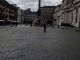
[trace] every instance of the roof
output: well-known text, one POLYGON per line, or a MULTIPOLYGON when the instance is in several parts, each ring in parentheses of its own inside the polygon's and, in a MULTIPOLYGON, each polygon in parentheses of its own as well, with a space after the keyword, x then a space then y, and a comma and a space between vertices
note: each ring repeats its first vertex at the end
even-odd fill
POLYGON ((55 8, 57 6, 42 6, 44 7, 39 7, 42 8, 55 8))
POLYGON ((1 2, 10 8, 16 8, 16 7, 9 3, 5 0, 0 0, 0 2, 1 2))

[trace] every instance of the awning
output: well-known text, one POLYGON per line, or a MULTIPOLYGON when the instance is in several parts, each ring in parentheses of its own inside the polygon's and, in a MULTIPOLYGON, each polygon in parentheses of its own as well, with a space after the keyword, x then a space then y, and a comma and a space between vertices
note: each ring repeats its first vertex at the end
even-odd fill
POLYGON ((15 23, 17 21, 10 21, 15 23))
POLYGON ((4 22, 4 20, 0 20, 0 22, 4 22))
POLYGON ((12 22, 17 22, 12 20, 7 20, 7 21, 12 22))

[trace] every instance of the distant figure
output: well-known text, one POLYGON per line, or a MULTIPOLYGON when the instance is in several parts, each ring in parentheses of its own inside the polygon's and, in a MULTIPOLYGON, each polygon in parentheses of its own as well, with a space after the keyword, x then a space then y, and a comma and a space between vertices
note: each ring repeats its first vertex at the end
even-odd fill
POLYGON ((53 22, 51 25, 52 29, 53 29, 53 22))
POLYGON ((63 18, 61 21, 61 28, 64 29, 64 26, 62 25, 63 23, 63 18))
POLYGON ((32 27, 32 22, 30 26, 32 27))
POLYGON ((14 26, 16 26, 16 28, 18 23, 16 22, 12 24, 14 24, 14 26))
POLYGON ((11 27, 13 27, 13 25, 14 24, 10 23, 11 27))
POLYGON ((46 24, 43 25, 44 31, 45 33, 46 31, 46 24))
POLYGON ((76 23, 76 31, 79 32, 80 31, 79 24, 80 23, 76 23))
POLYGON ((59 20, 58 27, 59 29, 61 26, 61 20, 59 20))
POLYGON ((52 28, 53 30, 53 26, 52 24, 52 28))
POLYGON ((10 26, 13 27, 13 25, 10 26))
POLYGON ((17 26, 17 23, 14 25, 17 26))

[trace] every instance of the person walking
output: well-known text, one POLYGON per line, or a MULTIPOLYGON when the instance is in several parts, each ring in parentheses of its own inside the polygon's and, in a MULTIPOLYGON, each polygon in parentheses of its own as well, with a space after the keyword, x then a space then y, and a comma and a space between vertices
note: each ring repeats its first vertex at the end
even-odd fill
POLYGON ((46 24, 43 25, 44 31, 45 33, 46 31, 46 24))
POLYGON ((53 28, 53 22, 52 20, 51 24, 52 30, 53 28))

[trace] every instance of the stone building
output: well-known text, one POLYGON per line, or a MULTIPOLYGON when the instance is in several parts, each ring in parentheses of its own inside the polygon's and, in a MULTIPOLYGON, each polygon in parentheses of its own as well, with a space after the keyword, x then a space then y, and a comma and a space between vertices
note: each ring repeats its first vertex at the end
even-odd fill
POLYGON ((63 0, 62 8, 63 10, 62 14, 63 18, 64 22, 63 20, 64 24, 67 24, 72 25, 73 22, 74 21, 72 20, 76 18, 72 18, 74 17, 72 16, 77 14, 74 14, 73 9, 74 11, 73 0, 63 0))
POLYGON ((10 4, 6 1, 4 0, 0 0, 0 21, 7 21, 5 22, 9 21, 8 22, 16 21, 17 17, 17 10, 16 6, 10 4))
POLYGON ((55 20, 57 25, 61 25, 62 17, 62 13, 63 9, 62 11, 62 5, 58 5, 57 7, 56 5, 55 12, 53 15, 53 16, 55 20))
POLYGON ((68 0, 70 1, 66 0, 63 0, 63 6, 62 6, 64 11, 63 12, 62 14, 64 18, 62 19, 64 19, 64 23, 65 23, 69 24, 73 26, 80 27, 80 0, 68 0))
POLYGON ((55 6, 42 6, 44 7, 40 7, 41 17, 40 15, 41 19, 41 24, 47 24, 53 22, 53 16, 55 8, 55 6))
POLYGON ((24 22, 24 10, 22 8, 21 13, 22 13, 21 16, 21 24, 25 23, 24 22))
POLYGON ((22 15, 23 17, 22 13, 23 15, 22 8, 21 10, 18 6, 17 11, 18 9, 17 16, 17 21, 20 25, 22 22, 22 15))
POLYGON ((37 16, 36 12, 33 12, 29 9, 28 9, 24 11, 24 23, 28 24, 32 24, 33 22, 37 17, 37 16))
MULTIPOLYGON (((62 1, 61 10, 63 12, 61 12, 63 23, 64 24, 66 24, 71 25, 76 27, 80 27, 80 0, 64 0, 62 1)), ((54 17, 56 18, 55 15, 54 17)), ((60 10, 60 9, 59 8, 59 10, 60 10)), ((55 10, 55 12, 56 12, 56 11, 55 10)), ((57 15, 58 15, 58 14, 57 13, 57 15)))

